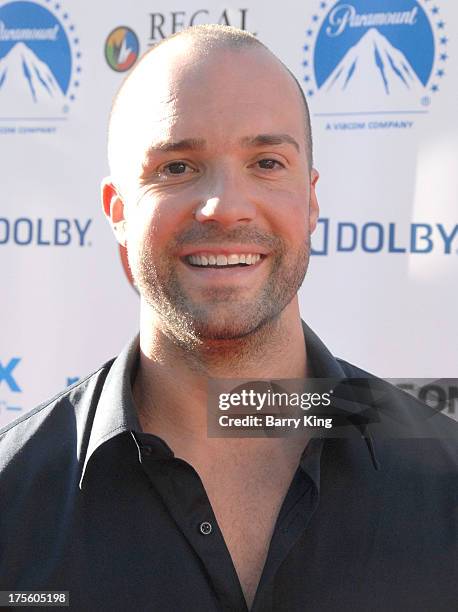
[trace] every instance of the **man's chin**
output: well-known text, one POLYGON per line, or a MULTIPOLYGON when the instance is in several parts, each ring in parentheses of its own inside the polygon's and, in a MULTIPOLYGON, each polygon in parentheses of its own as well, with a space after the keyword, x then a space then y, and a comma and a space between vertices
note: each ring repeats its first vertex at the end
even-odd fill
POLYGON ((187 323, 187 328, 198 342, 202 344, 211 344, 235 342, 246 340, 255 334, 274 318, 272 315, 267 317, 251 316, 243 316, 241 312, 227 316, 217 315, 214 313, 206 317, 193 316, 188 313, 186 317, 187 323))

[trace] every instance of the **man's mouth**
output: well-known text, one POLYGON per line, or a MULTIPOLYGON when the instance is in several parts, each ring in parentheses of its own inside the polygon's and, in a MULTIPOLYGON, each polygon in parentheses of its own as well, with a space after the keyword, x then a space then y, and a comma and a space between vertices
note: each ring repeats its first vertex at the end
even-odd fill
POLYGON ((265 256, 258 253, 234 254, 218 254, 204 253, 196 255, 198 254, 189 255, 184 258, 188 264, 194 267, 221 268, 254 266, 265 256))

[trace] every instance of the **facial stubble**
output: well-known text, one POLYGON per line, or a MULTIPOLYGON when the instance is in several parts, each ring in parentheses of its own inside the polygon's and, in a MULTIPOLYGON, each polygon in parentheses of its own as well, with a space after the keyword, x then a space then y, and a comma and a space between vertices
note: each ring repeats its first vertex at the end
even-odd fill
POLYGON ((267 332, 297 293, 304 279, 308 266, 310 251, 310 238, 309 234, 293 260, 289 262, 287 243, 278 236, 262 233, 255 228, 239 227, 224 233, 216 223, 203 226, 193 226, 187 231, 175 237, 165 252, 158 254, 147 239, 137 246, 137 253, 134 257, 128 243, 129 264, 137 287, 142 297, 158 316, 165 334, 182 348, 195 349, 210 342, 221 341, 225 343, 242 341, 267 332), (256 294, 243 297, 238 286, 209 287, 203 291, 199 302, 192 298, 179 278, 178 266, 182 266, 175 253, 185 245, 214 244, 244 243, 267 248, 269 255, 261 264, 270 266, 268 277, 256 294))

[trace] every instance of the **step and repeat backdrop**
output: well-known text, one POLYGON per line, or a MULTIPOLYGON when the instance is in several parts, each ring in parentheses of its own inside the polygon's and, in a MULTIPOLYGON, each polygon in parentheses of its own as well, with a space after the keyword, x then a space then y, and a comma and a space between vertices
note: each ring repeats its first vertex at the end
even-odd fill
POLYGON ((458 4, 449 0, 285 0, 281 3, 185 0, 97 0, 14 0, 0 3, 0 145, 1 159, 0 256, 1 260, 0 425, 4 425, 87 374, 116 354, 137 331, 139 298, 131 284, 120 251, 103 216, 100 203, 100 181, 108 172, 106 157, 106 125, 112 97, 141 54, 167 36, 190 25, 204 23, 228 24, 254 33, 286 63, 301 83, 311 108, 321 218, 313 240, 313 256, 300 296, 302 316, 336 354, 382 377, 451 378, 458 377, 458 52, 458 4))

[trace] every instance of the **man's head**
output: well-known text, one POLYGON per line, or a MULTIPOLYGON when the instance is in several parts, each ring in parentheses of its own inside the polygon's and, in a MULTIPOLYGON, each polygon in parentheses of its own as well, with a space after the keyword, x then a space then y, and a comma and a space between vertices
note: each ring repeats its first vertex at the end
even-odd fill
POLYGON ((246 33, 222 26, 197 26, 168 39, 149 52, 128 77, 115 100, 110 121, 109 154, 111 177, 103 183, 104 206, 119 241, 127 246, 130 268, 144 301, 155 310, 170 333, 182 340, 229 339, 247 336, 280 315, 295 296, 307 269, 309 254, 309 237, 316 224, 318 211, 315 193, 317 174, 311 167, 311 138, 307 107, 298 83, 278 59, 255 38, 246 33))

